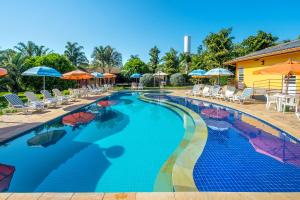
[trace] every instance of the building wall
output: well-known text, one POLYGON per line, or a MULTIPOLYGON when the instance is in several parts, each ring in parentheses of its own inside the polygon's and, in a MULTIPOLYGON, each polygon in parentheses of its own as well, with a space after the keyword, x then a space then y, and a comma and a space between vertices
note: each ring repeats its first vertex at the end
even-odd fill
MULTIPOLYGON (((244 81, 243 81, 246 87, 253 87, 253 86, 254 81, 257 88, 259 84, 255 81, 259 81, 271 79, 282 79, 282 76, 278 75, 254 75, 253 72, 270 66, 271 65, 279 63, 285 62, 290 58, 294 60, 300 61, 300 50, 299 52, 286 54, 262 58, 255 60, 243 61, 236 63, 236 75, 235 80, 238 81, 238 75, 239 77, 238 71, 239 67, 243 67, 244 69, 244 81)), ((281 87, 281 83, 280 86, 275 84, 279 84, 279 80, 277 81, 274 80, 272 85, 274 85, 274 87, 270 89, 278 89, 278 87, 281 87)), ((260 86, 265 85, 262 83, 266 83, 268 82, 264 81, 259 83, 260 86)), ((300 87, 300 81, 297 82, 297 87, 300 87)), ((299 79, 300 75, 296 78, 299 79)))

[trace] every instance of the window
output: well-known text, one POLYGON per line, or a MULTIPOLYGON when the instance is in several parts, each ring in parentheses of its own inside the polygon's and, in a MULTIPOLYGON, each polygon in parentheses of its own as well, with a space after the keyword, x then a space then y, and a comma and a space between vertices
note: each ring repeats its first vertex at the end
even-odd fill
POLYGON ((244 80, 244 68, 243 67, 239 67, 238 70, 238 80, 239 82, 243 82, 244 80))

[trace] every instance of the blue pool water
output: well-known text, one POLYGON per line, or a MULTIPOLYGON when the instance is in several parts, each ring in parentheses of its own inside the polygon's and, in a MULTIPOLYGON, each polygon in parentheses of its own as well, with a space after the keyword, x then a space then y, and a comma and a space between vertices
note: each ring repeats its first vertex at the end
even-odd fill
POLYGON ((166 100, 183 105, 197 112, 206 123, 208 127, 208 138, 203 153, 199 158, 194 168, 193 174, 195 183, 199 191, 229 191, 274 192, 300 192, 300 144, 298 140, 290 136, 279 129, 243 113, 218 105, 193 99, 176 97, 161 95, 146 95, 149 97, 166 100), (215 115, 208 115, 206 111, 216 111, 215 115))
POLYGON ((140 101, 137 93, 117 93, 108 99, 113 105, 104 109, 94 104, 73 113, 81 113, 70 118, 59 118, 36 129, 0 147, 0 163, 14 167, 15 169, 8 191, 15 192, 83 192, 104 191, 108 192, 119 191, 152 191, 157 174, 164 163, 180 143, 184 132, 183 120, 171 110, 159 105, 151 104, 140 101), (84 120, 91 116, 96 116, 90 123, 74 126, 69 126, 79 117, 77 121, 84 120), (84 115, 87 111, 90 115, 84 115), (60 130, 55 132, 52 130, 60 130))
MULTIPOLYGON (((140 93, 120 92, 43 125, 19 137, 0 146, 0 191, 19 192, 90 192, 153 191, 156 178, 166 160, 170 157, 181 141, 185 130, 184 120, 175 112, 161 105, 148 103, 139 100, 140 93)), ((170 95, 149 93, 146 97, 180 104, 198 113, 207 125, 208 133, 206 144, 193 169, 194 182, 199 191, 233 191, 300 192, 300 144, 298 140, 277 128, 267 123, 246 114, 222 106, 188 98, 175 97, 170 95)))

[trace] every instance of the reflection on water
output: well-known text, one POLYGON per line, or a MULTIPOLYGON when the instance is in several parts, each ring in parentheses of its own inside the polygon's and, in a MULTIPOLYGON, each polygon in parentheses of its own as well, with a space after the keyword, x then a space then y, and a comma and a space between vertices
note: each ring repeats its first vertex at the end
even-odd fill
POLYGON ((152 98, 159 99, 163 98, 169 101, 180 104, 189 108, 198 113, 205 122, 208 128, 208 137, 206 145, 202 154, 196 163, 193 174, 196 185, 200 191, 254 191, 258 192, 263 191, 300 191, 300 142, 293 137, 274 127, 248 115, 228 108, 194 99, 175 97, 166 95, 163 97, 160 95, 148 94, 144 96, 152 98))
POLYGON ((9 165, 1 164, 0 162, 0 192, 5 192, 9 189, 10 183, 12 179, 13 175, 15 171, 15 167, 9 165))
POLYGON ((66 133, 66 131, 64 130, 51 130, 53 131, 48 131, 37 135, 26 141, 29 146, 38 146, 47 147, 51 145, 53 145, 61 139, 66 133))

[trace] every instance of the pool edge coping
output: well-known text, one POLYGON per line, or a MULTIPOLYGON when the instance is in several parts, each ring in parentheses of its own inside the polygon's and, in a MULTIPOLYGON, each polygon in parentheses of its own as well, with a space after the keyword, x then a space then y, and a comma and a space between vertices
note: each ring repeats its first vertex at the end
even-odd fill
MULTIPOLYGON (((178 104, 172 102, 164 101, 159 101, 155 99, 148 98, 144 96, 141 96, 143 100, 150 101, 150 103, 160 103, 160 105, 165 106, 171 109, 174 107, 184 112, 190 116, 194 123, 194 132, 192 136, 188 142, 188 144, 184 145, 184 149, 180 147, 185 141, 184 139, 186 134, 190 134, 186 130, 183 137, 181 142, 165 162, 161 168, 160 172, 158 173, 157 177, 164 176, 164 166, 171 162, 170 159, 174 159, 175 155, 173 155, 177 153, 175 163, 173 164, 171 173, 172 179, 173 189, 178 192, 187 191, 194 192, 198 190, 194 181, 193 174, 193 170, 196 163, 203 151, 207 140, 208 134, 207 126, 201 117, 195 112, 188 108, 178 104), (180 152, 176 152, 181 148, 182 149, 180 152)), ((157 180, 153 188, 155 188, 157 184, 162 184, 158 181, 164 181, 162 180, 157 180)), ((156 188, 154 191, 158 191, 156 188)), ((173 111, 177 112, 176 110, 173 111)))

